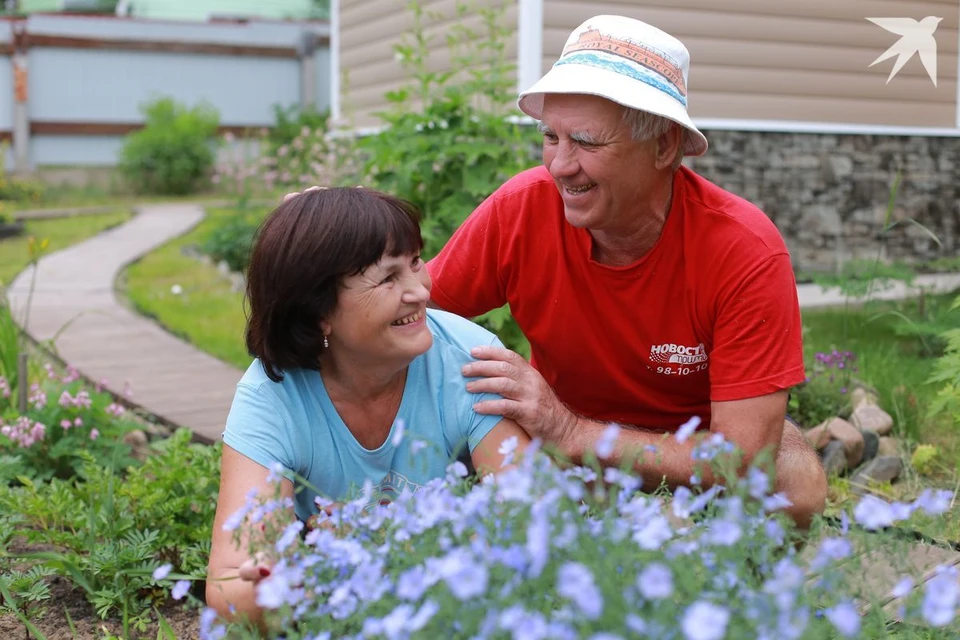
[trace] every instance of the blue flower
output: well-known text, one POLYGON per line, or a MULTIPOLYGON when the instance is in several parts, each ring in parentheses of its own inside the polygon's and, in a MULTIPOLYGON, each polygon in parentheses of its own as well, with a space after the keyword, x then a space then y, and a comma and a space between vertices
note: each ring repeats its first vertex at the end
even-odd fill
POLYGON ((926 582, 921 610, 923 618, 932 626, 941 627, 948 625, 953 619, 956 614, 960 593, 958 593, 958 573, 956 567, 947 567, 940 565, 935 570, 935 575, 926 582))
POLYGON ((947 490, 937 490, 926 488, 921 493, 914 502, 914 508, 921 509, 930 515, 939 515, 944 513, 950 508, 950 504, 953 498, 953 494, 947 490))
POLYGON ((890 504, 872 495, 868 494, 861 499, 854 509, 854 520, 868 530, 874 530, 889 527, 895 522, 894 514, 890 504))
POLYGON ((755 467, 751 467, 748 472, 747 477, 747 482, 750 496, 758 500, 763 498, 768 492, 770 488, 770 483, 768 474, 755 467))
POLYGON ((694 603, 685 610, 681 623, 681 628, 687 640, 721 640, 725 635, 730 616, 729 611, 722 607, 706 601, 701 600, 694 603))
POLYGON ((616 424, 611 423, 606 427, 597 441, 595 447, 595 452, 599 459, 606 459, 611 457, 614 452, 616 442, 621 430, 621 428, 616 424))
POLYGON ((527 612, 521 605, 514 605, 500 613, 498 621, 501 630, 511 632, 513 640, 545 640, 548 636, 549 629, 546 620, 539 612, 527 612))
POLYGON ((171 597, 175 600, 181 600, 189 591, 191 584, 189 580, 179 580, 174 585, 171 591, 171 597))
POLYGON ((594 581, 593 575, 588 568, 579 563, 569 562, 561 567, 557 579, 557 591, 563 597, 574 602, 587 619, 596 620, 601 615, 603 608, 603 598, 594 581))
POLYGON ((200 619, 200 640, 219 640, 225 637, 226 633, 226 629, 224 625, 218 625, 214 626, 214 623, 217 619, 217 614, 215 610, 211 608, 205 608, 201 614, 200 619))
POLYGON ((732 546, 742 537, 742 531, 740 526, 733 522, 726 520, 714 520, 710 524, 706 533, 703 537, 704 541, 710 544, 718 546, 732 546))
POLYGON ((846 602, 842 602, 833 607, 826 610, 825 615, 839 632, 846 637, 852 637, 857 635, 860 630, 860 616, 856 608, 852 603, 846 602))
POLYGON ((684 443, 696 431, 702 421, 698 416, 694 416, 689 420, 679 427, 675 435, 677 442, 684 443))
POLYGON ((673 532, 667 519, 663 515, 658 515, 651 518, 648 522, 637 529, 631 538, 644 550, 655 550, 659 549, 673 536, 673 532))
POLYGON ((281 553, 287 549, 293 542, 297 540, 304 526, 302 521, 297 520, 287 525, 282 535, 280 536, 275 544, 275 548, 278 553, 281 553))
POLYGON ((168 563, 162 565, 158 567, 153 571, 152 576, 153 580, 159 581, 165 579, 169 575, 172 570, 172 565, 168 563))
POLYGON ((817 555, 811 563, 811 568, 818 571, 833 563, 849 556, 852 552, 852 546, 850 542, 844 538, 825 538, 820 544, 817 555))
POLYGON ((673 591, 673 578, 671 570, 663 564, 654 562, 646 566, 637 578, 637 586, 642 596, 648 600, 659 600, 669 597, 673 591))

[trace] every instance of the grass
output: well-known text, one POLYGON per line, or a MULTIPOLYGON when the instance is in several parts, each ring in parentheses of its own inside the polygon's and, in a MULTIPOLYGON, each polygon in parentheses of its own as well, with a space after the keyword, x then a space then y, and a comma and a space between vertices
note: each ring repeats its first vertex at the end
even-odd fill
POLYGON ((236 213, 230 209, 208 209, 206 218, 191 232, 167 244, 133 264, 122 274, 120 287, 138 311, 154 319, 168 330, 218 358, 243 370, 252 362, 243 342, 245 320, 243 292, 232 291, 232 282, 214 266, 202 263, 196 258, 184 253, 184 249, 201 244, 222 221, 236 213), (174 286, 179 286, 181 293, 173 293, 174 286))
POLYGON ((40 220, 26 220, 23 236, 3 239, 0 243, 0 285, 9 285, 19 272, 26 268, 30 261, 27 240, 31 235, 39 241, 46 239, 50 242, 46 253, 54 252, 82 241, 128 220, 133 214, 129 211, 119 209, 109 213, 40 220))
MULTIPOLYGON (((815 352, 850 351, 857 355, 858 378, 872 386, 878 395, 880 405, 895 418, 894 433, 909 444, 926 443, 935 445, 940 452, 930 471, 921 477, 908 463, 896 483, 871 487, 872 491, 889 500, 912 500, 927 485, 956 491, 960 468, 960 430, 950 415, 929 415, 926 410, 938 387, 927 382, 935 358, 943 347, 934 334, 947 326, 960 326, 960 312, 947 312, 958 292, 925 297, 921 303, 917 298, 896 302, 872 302, 860 307, 803 311, 805 360, 812 363, 815 352)), ((960 541, 960 505, 956 505, 944 518, 917 522, 913 528, 934 539, 960 541)), ((831 510, 857 500, 847 478, 831 478, 830 496, 831 510)))

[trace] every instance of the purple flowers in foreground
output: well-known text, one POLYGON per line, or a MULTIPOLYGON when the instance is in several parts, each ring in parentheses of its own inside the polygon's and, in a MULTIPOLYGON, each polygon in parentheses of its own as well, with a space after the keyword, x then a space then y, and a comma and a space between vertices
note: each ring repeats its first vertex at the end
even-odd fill
MULTIPOLYGON (((504 447, 515 467, 471 485, 456 465, 414 494, 404 492, 392 504, 369 504, 362 495, 344 505, 327 524, 301 538, 299 525, 280 525, 260 535, 257 547, 280 555, 269 577, 258 584, 257 601, 268 610, 268 623, 287 640, 323 638, 435 638, 439 637, 535 639, 661 637, 682 639, 872 637, 884 634, 885 618, 879 607, 861 616, 860 569, 851 562, 861 545, 884 535, 864 532, 888 527, 919 512, 936 515, 949 507, 952 494, 926 491, 911 503, 889 503, 869 495, 853 510, 853 521, 861 526, 826 530, 801 551, 792 524, 781 514, 785 498, 770 494, 772 482, 758 470, 703 490, 677 489, 674 494, 638 492, 639 481, 624 469, 560 468, 542 453, 517 451, 514 443, 504 447)), ((960 598, 956 568, 942 570, 922 588, 907 580, 895 586, 893 595, 906 597, 904 611, 930 625, 943 626, 953 621, 960 598)), ((693 440, 693 458, 701 465, 720 462, 730 449, 721 439, 699 438, 689 425, 682 437, 693 440)), ((269 500, 260 505, 252 499, 228 524, 230 529, 273 520, 262 515, 283 506, 269 500)), ((208 610, 201 620, 201 638, 223 638, 227 630, 208 610)), ((611 454, 619 431, 609 428, 596 453, 611 454)), ((178 582, 174 596, 186 593, 178 582)))

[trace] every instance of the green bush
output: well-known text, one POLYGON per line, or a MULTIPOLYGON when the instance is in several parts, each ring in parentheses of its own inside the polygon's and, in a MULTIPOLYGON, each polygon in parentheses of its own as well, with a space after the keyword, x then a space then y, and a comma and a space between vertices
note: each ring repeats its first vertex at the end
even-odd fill
POLYGON ((258 219, 242 211, 231 216, 213 230, 209 236, 201 245, 201 251, 218 262, 225 261, 233 272, 245 272, 249 262, 250 255, 259 225, 258 219))
POLYGON ((303 108, 298 105, 285 107, 278 104, 273 106, 275 121, 273 128, 269 130, 267 139, 268 145, 267 152, 272 155, 276 154, 277 150, 285 145, 289 145, 306 130, 325 132, 328 128, 330 114, 328 110, 321 111, 311 108, 303 108))
POLYGON ((182 195, 195 192, 206 179, 215 161, 214 139, 219 125, 219 115, 214 108, 204 105, 188 108, 169 98, 161 98, 147 104, 143 109, 146 122, 144 129, 128 135, 122 148, 119 166, 122 173, 138 192, 169 195, 182 195))
MULTIPOLYGON (((124 472, 97 464, 89 454, 83 454, 84 461, 76 476, 66 480, 54 479, 48 482, 27 481, 20 487, 0 487, 0 510, 27 542, 42 547, 54 546, 50 551, 10 554, 22 561, 33 562, 45 572, 53 571, 81 589, 102 618, 121 613, 142 629, 152 608, 168 598, 171 580, 159 583, 151 575, 161 565, 174 563, 189 576, 203 580, 209 555, 212 527, 219 484, 220 444, 212 446, 191 443, 192 433, 183 428, 167 439, 154 444, 144 464, 127 467, 124 472)), ((0 518, 0 535, 5 523, 0 518)))
POLYGON ((850 414, 851 408, 850 392, 855 381, 853 374, 857 372, 856 355, 849 351, 841 352, 835 349, 830 352, 819 352, 815 354, 814 366, 808 368, 806 381, 791 391, 788 412, 802 427, 811 428, 834 416, 846 417, 850 414))

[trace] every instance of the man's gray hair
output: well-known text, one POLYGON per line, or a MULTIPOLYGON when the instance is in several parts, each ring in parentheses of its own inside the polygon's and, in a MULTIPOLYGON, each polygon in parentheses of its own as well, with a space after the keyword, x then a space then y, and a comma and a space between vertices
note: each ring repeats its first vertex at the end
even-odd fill
POLYGON ((634 141, 643 141, 655 139, 667 133, 671 126, 680 126, 682 135, 680 149, 674 163, 674 170, 682 163, 684 142, 686 138, 686 130, 680 125, 671 120, 656 114, 624 106, 622 123, 630 128, 631 136, 634 141))

